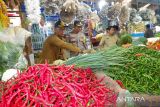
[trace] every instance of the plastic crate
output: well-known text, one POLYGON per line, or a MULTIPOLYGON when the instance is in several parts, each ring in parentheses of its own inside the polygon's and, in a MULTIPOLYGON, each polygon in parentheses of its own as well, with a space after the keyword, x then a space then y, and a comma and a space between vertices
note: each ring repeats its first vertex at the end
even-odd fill
POLYGON ((138 32, 140 33, 133 33, 131 34, 133 38, 134 37, 144 37, 144 33, 142 32, 138 32))

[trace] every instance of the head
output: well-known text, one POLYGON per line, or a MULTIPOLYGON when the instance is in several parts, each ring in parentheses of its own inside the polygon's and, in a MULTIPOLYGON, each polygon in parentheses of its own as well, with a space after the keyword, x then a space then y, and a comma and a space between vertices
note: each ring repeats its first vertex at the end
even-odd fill
POLYGON ((82 23, 80 21, 76 20, 74 23, 74 27, 73 32, 75 33, 79 33, 82 29, 82 23))
POLYGON ((44 26, 45 25, 45 21, 44 17, 41 17, 40 24, 42 26, 44 26))
POLYGON ((110 35, 108 36, 112 36, 117 33, 117 30, 115 26, 110 26, 106 29, 106 33, 110 35))
POLYGON ((147 24, 146 27, 146 29, 150 29, 150 24, 147 24))
POLYGON ((64 22, 63 22, 60 20, 56 22, 54 26, 54 31, 57 36, 63 36, 64 34, 65 26, 64 22))

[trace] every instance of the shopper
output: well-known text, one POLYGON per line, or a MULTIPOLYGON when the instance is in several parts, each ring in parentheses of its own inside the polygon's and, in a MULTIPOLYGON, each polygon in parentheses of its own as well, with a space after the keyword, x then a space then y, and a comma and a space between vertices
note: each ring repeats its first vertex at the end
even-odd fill
POLYGON ((149 38, 154 37, 154 33, 153 32, 151 28, 150 30, 150 24, 147 24, 146 26, 146 30, 144 36, 144 37, 149 38))
POLYGON ((46 38, 48 35, 48 30, 45 24, 45 20, 44 16, 41 16, 41 19, 39 23, 39 26, 41 34, 46 38))
POLYGON ((42 63, 46 63, 45 62, 46 59, 50 65, 51 64, 56 60, 60 59, 64 60, 64 56, 63 49, 67 49, 71 51, 76 53, 80 53, 82 52, 81 49, 72 44, 68 43, 65 42, 65 40, 64 42, 62 37, 64 34, 65 26, 63 22, 60 20, 56 22, 54 26, 54 34, 48 37, 47 38, 44 43, 43 49, 42 50, 42 54, 40 60, 41 58, 40 62, 42 63))
POLYGON ((117 26, 109 26, 106 30, 106 34, 102 36, 102 38, 100 42, 99 47, 103 49, 104 48, 108 48, 112 46, 116 45, 116 44, 118 40, 118 36, 116 35, 117 33, 117 26))
MULTIPOLYGON (((68 38, 70 43, 71 43, 77 46, 78 47, 82 50, 86 50, 87 49, 86 45, 85 36, 82 32, 82 23, 80 21, 76 20, 75 22, 74 20, 74 27, 68 38)), ((72 52, 70 54, 71 57, 78 55, 72 52)))

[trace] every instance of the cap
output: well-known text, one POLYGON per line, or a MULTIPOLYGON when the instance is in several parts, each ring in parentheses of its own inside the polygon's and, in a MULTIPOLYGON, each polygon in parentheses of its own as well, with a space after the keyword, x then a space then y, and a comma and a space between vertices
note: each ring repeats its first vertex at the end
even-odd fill
POLYGON ((82 25, 81 21, 76 20, 75 22, 74 20, 74 26, 78 26, 81 27, 82 25))
POLYGON ((61 28, 65 28, 65 25, 63 21, 59 20, 55 23, 54 27, 57 28, 57 27, 61 28))

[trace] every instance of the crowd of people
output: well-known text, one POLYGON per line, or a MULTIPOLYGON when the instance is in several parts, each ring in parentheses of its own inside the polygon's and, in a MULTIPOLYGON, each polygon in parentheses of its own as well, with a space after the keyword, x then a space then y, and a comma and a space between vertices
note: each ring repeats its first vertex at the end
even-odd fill
MULTIPOLYGON (((39 54, 39 57, 37 62, 35 63, 45 63, 46 60, 49 64, 51 64, 55 62, 53 61, 60 60, 65 60, 69 58, 74 57, 80 54, 90 52, 88 51, 94 48, 95 50, 95 47, 93 47, 92 40, 90 36, 83 32, 82 27, 83 29, 83 25, 80 20, 75 20, 73 24, 73 28, 71 32, 67 35, 64 34, 66 27, 63 21, 59 20, 54 24, 53 31, 55 33, 47 37, 45 32, 44 34, 46 38, 43 44, 42 50, 39 54)), ((108 26, 102 35, 100 41, 99 39, 99 44, 96 48, 100 49, 109 48, 117 44, 117 43, 119 39, 119 27, 115 25, 111 26, 108 26)), ((26 41, 24 50, 24 54, 28 62, 28 65, 31 65, 30 61, 29 56, 33 51, 32 50, 32 44, 31 37, 29 37, 26 41)), ((153 36, 152 31, 147 24, 146 28, 145 35, 146 38, 151 37, 153 36)), ((44 21, 42 19, 42 23, 39 23, 43 26, 44 25, 44 21)), ((42 30, 43 32, 45 31, 43 30, 42 30)))

